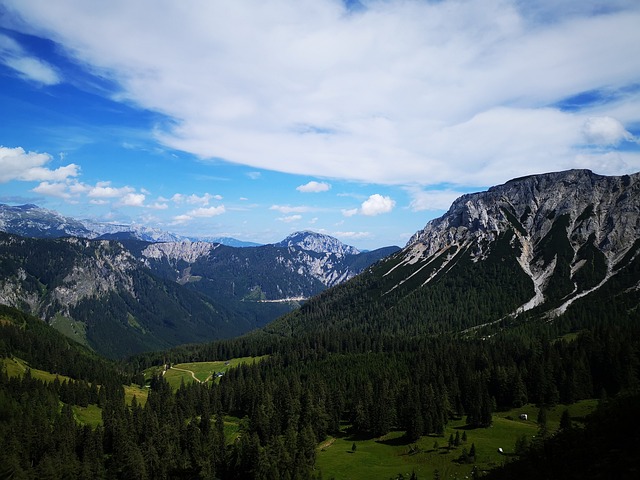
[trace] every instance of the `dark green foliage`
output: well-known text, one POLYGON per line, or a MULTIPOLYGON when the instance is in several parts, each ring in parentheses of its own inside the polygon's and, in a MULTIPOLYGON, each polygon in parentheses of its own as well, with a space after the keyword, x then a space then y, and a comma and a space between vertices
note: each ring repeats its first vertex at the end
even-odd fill
POLYGON ((36 318, 10 307, 0 305, 0 357, 9 357, 14 356, 26 361, 31 367, 91 382, 105 383, 109 381, 115 381, 119 383, 129 383, 130 375, 126 374, 114 364, 100 357, 83 346, 69 339, 45 323, 36 318))
MULTIPOLYGON (((100 294, 85 296, 70 304, 69 313, 74 320, 85 323, 88 343, 99 353, 114 358, 121 357, 146 350, 167 348, 184 343, 230 337, 257 327, 255 315, 246 315, 246 308, 242 313, 227 309, 217 302, 187 289, 173 281, 159 278, 146 268, 137 265, 133 268, 123 260, 124 266, 114 267, 110 258, 129 259, 128 252, 121 243, 78 239, 34 239, 18 237, 0 232, 0 278, 15 278, 24 292, 36 296, 39 304, 50 306, 42 314, 50 319, 63 310, 51 292, 56 288, 68 284, 64 281, 79 266, 80 272, 88 265, 101 269, 101 275, 111 279, 103 283, 112 285, 103 293, 104 287, 96 287, 100 294)), ((32 306, 25 304, 22 309, 28 311, 32 306)))
POLYGON ((480 263, 472 261, 469 251, 452 249, 413 265, 400 264, 401 256, 393 256, 373 267, 368 272, 311 299, 298 310, 270 324, 264 331, 280 336, 289 336, 311 331, 323 332, 344 330, 369 335, 411 336, 459 331, 499 318, 510 313, 533 295, 532 282, 515 261, 521 247, 511 231, 497 239, 486 259, 480 263), (439 270, 448 254, 453 256, 446 269, 447 275, 437 275, 424 286, 424 282, 439 270), (407 282, 401 282, 402 278, 410 278, 407 282))
POLYGON ((604 255, 595 245, 595 235, 592 234, 587 241, 578 251, 575 260, 584 261, 583 267, 579 268, 573 277, 573 281, 577 284, 577 291, 580 292, 596 286, 599 283, 605 278, 607 271, 606 259, 604 255))
POLYGON ((561 299, 573 291, 573 283, 571 280, 571 263, 573 260, 574 252, 567 235, 570 219, 569 214, 563 214, 555 219, 551 228, 545 237, 543 237, 536 247, 536 255, 533 261, 542 261, 545 266, 550 264, 555 259, 556 264, 553 275, 550 277, 546 291, 547 301, 552 303, 561 299))

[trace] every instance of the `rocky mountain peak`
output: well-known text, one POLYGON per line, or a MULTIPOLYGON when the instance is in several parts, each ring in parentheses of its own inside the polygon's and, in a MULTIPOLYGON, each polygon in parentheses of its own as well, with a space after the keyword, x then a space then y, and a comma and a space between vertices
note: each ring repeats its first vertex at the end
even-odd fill
POLYGON ((327 235, 311 231, 300 231, 291 234, 281 241, 275 244, 276 246, 285 247, 298 246, 304 250, 313 251, 319 253, 334 253, 344 255, 356 255, 361 252, 354 247, 346 245, 334 237, 327 235))
POLYGON ((474 262, 485 259, 496 246, 498 239, 510 236, 510 246, 518 254, 517 262, 534 284, 534 296, 520 308, 525 311, 543 303, 548 296, 559 296, 547 289, 552 282, 561 282, 564 289, 562 303, 557 310, 560 314, 572 301, 597 289, 616 273, 618 264, 635 246, 640 236, 640 173, 621 176, 600 176, 588 170, 571 170, 518 178, 483 192, 464 195, 457 199, 445 215, 431 221, 411 238, 404 251, 404 264, 417 265, 442 255, 446 256, 441 268, 445 270, 453 258, 453 252, 466 252, 474 262), (597 275, 580 271, 588 262, 598 271, 597 275))
POLYGON ((568 171, 534 175, 512 180, 502 185, 492 187, 488 191, 464 195, 455 200, 446 214, 429 222, 424 229, 416 233, 407 244, 408 248, 418 247, 426 255, 430 255, 442 248, 454 244, 463 244, 474 238, 492 239, 508 229, 514 229, 519 236, 539 239, 546 235, 557 218, 567 215, 571 226, 571 232, 575 242, 582 243, 593 234, 598 245, 605 251, 617 252, 619 245, 628 245, 625 241, 636 237, 640 228, 640 216, 638 210, 638 200, 640 193, 640 173, 616 177, 608 177, 595 174, 588 170, 570 170, 568 171))

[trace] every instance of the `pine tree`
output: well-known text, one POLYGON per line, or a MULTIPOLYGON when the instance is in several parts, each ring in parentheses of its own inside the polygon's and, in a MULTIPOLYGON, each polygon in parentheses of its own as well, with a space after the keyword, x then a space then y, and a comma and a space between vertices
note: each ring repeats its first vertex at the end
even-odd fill
POLYGON ((537 422, 539 429, 539 435, 544 437, 548 434, 547 427, 547 410, 545 406, 541 406, 538 412, 537 417, 537 422))
POLYGON ((476 450, 475 445, 473 442, 472 444, 469 451, 469 457, 472 462, 475 462, 476 458, 476 450))
POLYGON ((567 431, 571 429, 572 427, 572 423, 570 415, 568 410, 566 409, 565 409, 562 414, 560 420, 559 428, 563 431, 567 431))

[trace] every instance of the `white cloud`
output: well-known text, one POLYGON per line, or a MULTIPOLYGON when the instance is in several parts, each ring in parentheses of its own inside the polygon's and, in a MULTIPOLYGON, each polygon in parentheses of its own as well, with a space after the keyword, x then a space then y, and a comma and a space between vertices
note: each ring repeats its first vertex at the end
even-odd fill
POLYGON ((359 239, 372 237, 370 232, 364 232, 344 231, 340 231, 332 233, 336 237, 340 238, 359 239))
POLYGON ((584 134, 588 143, 599 145, 616 145, 625 140, 629 141, 633 140, 633 136, 625 128, 622 123, 614 118, 607 116, 602 117, 591 117, 587 119, 584 125, 584 134))
POLYGON ((388 213, 392 211, 396 204, 395 200, 388 196, 384 196, 379 194, 372 194, 361 204, 360 208, 342 209, 341 212, 344 217, 351 217, 359 214, 367 216, 374 216, 385 213, 388 213))
POLYGON ((112 187, 110 181, 100 181, 102 182, 97 182, 95 186, 91 187, 87 195, 92 198, 120 198, 133 193, 136 190, 133 188, 128 186, 122 187, 112 187))
POLYGON ((366 216, 373 216, 385 213, 392 211, 395 206, 396 202, 388 196, 383 196, 379 194, 373 194, 365 201, 362 204, 360 212, 366 216))
POLYGON ((296 189, 297 190, 304 193, 316 193, 328 191, 331 187, 331 185, 325 182, 310 181, 306 184, 298 186, 296 189))
POLYGON ((178 215, 173 217, 173 225, 186 223, 192 220, 193 219, 191 216, 184 214, 180 215, 178 215))
POLYGON ((223 197, 219 195, 214 195, 206 193, 201 196, 195 194, 187 195, 177 193, 172 196, 171 200, 177 204, 181 204, 185 203, 187 204, 207 206, 211 200, 222 200, 223 197))
POLYGON ((68 185, 64 183, 50 183, 45 181, 40 183, 39 185, 32 189, 32 191, 40 194, 66 199, 70 199, 71 195, 68 191, 68 185))
POLYGON ((295 222, 298 221, 302 219, 302 216, 300 215, 289 215, 291 216, 279 217, 278 216, 277 220, 287 223, 295 222))
POLYGON ((284 214, 295 213, 303 213, 308 212, 312 210, 312 208, 307 206, 299 206, 279 205, 272 205, 269 210, 275 210, 280 212, 284 214))
MULTIPOLYGON (((640 122, 640 110, 627 105, 629 94, 617 101, 604 101, 583 111, 567 111, 555 106, 565 99, 587 91, 623 91, 640 77, 640 57, 630 54, 630 46, 640 44, 640 2, 618 1, 605 11, 593 2, 523 2, 518 0, 454 1, 435 2, 403 1, 368 2, 363 10, 352 12, 335 0, 304 0, 296 2, 165 2, 159 9, 155 0, 114 0, 96 15, 95 4, 80 0, 41 1, 29 0, 4 0, 8 11, 20 13, 29 28, 58 42, 79 62, 85 63, 116 82, 120 88, 118 99, 164 114, 175 121, 157 136, 165 145, 206 158, 219 158, 256 168, 313 176, 389 184, 439 184, 490 185, 524 174, 585 166, 585 139, 606 154, 623 138, 613 124, 584 126, 595 115, 619 120, 623 130, 640 122), (166 29, 179 23, 181 29, 166 29)), ((636 157, 625 156, 625 170, 640 170, 636 157)), ((260 176, 258 171, 247 173, 252 179, 260 176)))
POLYGON ((60 83, 61 79, 56 69, 47 63, 33 56, 29 56, 19 44, 14 40, 4 35, 0 35, 0 61, 10 68, 16 71, 21 77, 46 85, 54 85, 60 83))
POLYGON ((187 215, 194 217, 207 218, 212 217, 223 214, 226 210, 224 205, 219 205, 221 206, 204 207, 189 211, 187 215))
POLYGON ((125 193, 117 204, 123 206, 140 207, 144 206, 144 202, 146 197, 144 194, 140 193, 125 193))
POLYGON ((411 210, 415 212, 422 211, 447 210, 451 205, 454 200, 461 196, 464 192, 455 191, 450 189, 444 190, 424 190, 418 187, 406 187, 405 190, 409 193, 412 198, 410 205, 411 210))
POLYGON ((168 205, 159 201, 152 204, 146 206, 148 208, 156 210, 164 210, 168 209, 168 205))
POLYGON ((70 177, 74 177, 79 175, 79 168, 76 164, 71 164, 54 169, 48 168, 44 166, 51 161, 52 157, 48 154, 44 153, 26 152, 23 148, 19 147, 12 148, 0 146, 0 183, 16 180, 25 181, 41 181, 59 182, 63 181, 70 177))

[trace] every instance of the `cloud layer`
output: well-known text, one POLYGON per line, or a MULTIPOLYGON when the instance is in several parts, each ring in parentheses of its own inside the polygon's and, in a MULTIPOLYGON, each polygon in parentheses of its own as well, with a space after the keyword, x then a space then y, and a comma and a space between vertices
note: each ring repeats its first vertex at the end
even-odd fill
MULTIPOLYGON (((640 170, 640 157, 636 151, 611 149, 624 141, 636 141, 627 126, 640 122, 640 91, 627 88, 640 78, 640 3, 621 0, 609 1, 605 10, 596 2, 520 2, 505 0, 427 2, 419 1, 364 2, 366 8, 351 12, 338 0, 228 2, 117 0, 108 3, 67 0, 45 3, 33 0, 6 0, 7 4, 37 31, 58 41, 74 59, 121 85, 115 97, 164 114, 173 121, 159 130, 158 138, 168 146, 208 158, 220 158, 254 167, 307 175, 378 183, 431 185, 445 182, 468 185, 491 185, 522 174, 597 165, 600 173, 617 174, 624 170, 640 170), (603 91, 603 102, 570 111, 559 106, 565 99, 588 91, 603 91)), ((27 61, 13 67, 45 83, 59 81, 27 61)), ((299 191, 317 191, 307 184, 299 191)))

